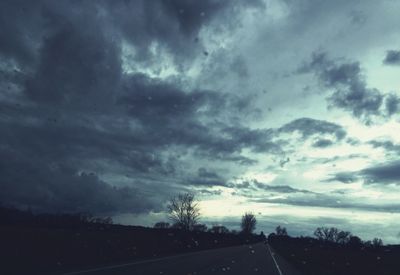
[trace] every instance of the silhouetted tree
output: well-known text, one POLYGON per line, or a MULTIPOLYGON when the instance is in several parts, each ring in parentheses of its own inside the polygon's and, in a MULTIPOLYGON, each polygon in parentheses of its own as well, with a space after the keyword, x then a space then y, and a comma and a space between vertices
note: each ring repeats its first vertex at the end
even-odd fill
POLYGON ((349 241, 352 235, 349 231, 339 231, 335 237, 335 242, 341 244, 347 244, 349 241))
POLYGON ((113 224, 113 221, 111 217, 95 217, 91 218, 88 222, 98 224, 113 224))
POLYGON ((372 246, 376 248, 378 248, 382 246, 383 246, 383 241, 379 238, 374 238, 372 241, 372 246))
POLYGON ((200 210, 197 202, 193 194, 185 193, 187 194, 181 194, 171 199, 168 205, 169 218, 177 225, 184 230, 192 230, 195 225, 199 219, 200 215, 200 210))
POLYGON ((170 224, 167 222, 157 222, 156 224, 155 222, 154 228, 161 229, 166 229, 170 227, 170 224))
POLYGON ((320 240, 325 241, 332 242, 340 244, 346 244, 349 242, 352 235, 349 231, 342 231, 334 227, 329 228, 327 227, 319 227, 314 231, 314 235, 320 240))
POLYGON ((267 239, 263 231, 261 231, 260 233, 260 237, 263 241, 267 241, 265 240, 267 239))
POLYGON ((193 227, 193 231, 202 232, 206 232, 207 230, 207 225, 203 224, 195 224, 193 227))
POLYGON ((229 233, 229 229, 224 226, 220 225, 214 225, 209 231, 209 232, 217 234, 224 234, 229 233))
POLYGON ((355 248, 361 247, 363 244, 361 239, 357 236, 351 236, 347 244, 348 244, 348 246, 355 248))
POLYGON ((331 241, 333 242, 334 237, 332 236, 337 233, 337 229, 335 228, 319 227, 314 231, 314 235, 320 240, 325 241, 331 241))
POLYGON ((280 225, 276 227, 275 232, 276 230, 276 235, 279 236, 288 236, 288 235, 287 231, 285 227, 281 227, 280 225))
POLYGON ((175 229, 183 229, 183 227, 181 223, 177 222, 175 223, 173 223, 170 227, 170 228, 175 229))
POLYGON ((363 242, 363 245, 366 247, 372 247, 372 241, 368 240, 368 241, 363 242))
POLYGON ((337 243, 341 244, 345 244, 349 242, 351 236, 352 236, 350 232, 346 231, 341 231, 338 229, 334 227, 329 228, 327 227, 318 227, 314 232, 314 234, 319 240, 337 243))
POLYGON ((257 221, 256 220, 255 215, 249 212, 247 213, 246 213, 242 216, 241 225, 242 233, 249 234, 250 234, 255 230, 257 221))

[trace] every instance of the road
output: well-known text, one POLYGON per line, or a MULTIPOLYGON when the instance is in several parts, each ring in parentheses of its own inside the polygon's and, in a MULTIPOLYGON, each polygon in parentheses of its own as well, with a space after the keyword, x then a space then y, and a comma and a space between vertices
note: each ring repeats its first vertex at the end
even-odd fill
POLYGON ((67 275, 104 275, 108 274, 129 275, 206 275, 228 274, 235 275, 261 274, 266 275, 297 275, 287 263, 277 258, 270 248, 262 243, 258 244, 232 247, 203 251, 181 255, 115 266, 111 266, 94 269, 79 272, 69 273, 67 275))

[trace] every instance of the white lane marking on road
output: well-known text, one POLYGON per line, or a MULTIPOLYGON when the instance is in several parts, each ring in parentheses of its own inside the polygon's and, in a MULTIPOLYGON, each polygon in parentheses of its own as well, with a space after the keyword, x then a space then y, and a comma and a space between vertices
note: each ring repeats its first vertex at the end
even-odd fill
POLYGON ((283 275, 283 274, 274 256, 274 252, 273 254, 270 248, 269 244, 267 244, 268 249, 271 256, 273 260, 278 271, 279 275, 283 275))

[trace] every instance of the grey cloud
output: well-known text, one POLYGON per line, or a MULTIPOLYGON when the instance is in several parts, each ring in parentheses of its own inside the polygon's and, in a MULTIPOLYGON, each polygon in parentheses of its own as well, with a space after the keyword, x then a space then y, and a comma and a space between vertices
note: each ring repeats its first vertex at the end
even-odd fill
POLYGON ((246 127, 234 127, 228 127, 224 129, 224 133, 228 134, 236 141, 234 142, 243 146, 252 148, 256 152, 269 152, 278 154, 282 152, 282 150, 278 142, 273 142, 271 141, 274 136, 274 131, 271 129, 250 129, 246 127))
POLYGON ((280 167, 284 167, 286 164, 290 162, 290 158, 288 156, 287 158, 279 161, 279 163, 280 167))
MULTIPOLYGON (((211 103, 218 103, 218 96, 210 92, 187 94, 178 88, 150 81, 136 89, 129 90, 132 94, 129 100, 121 98, 125 105, 107 114, 81 109, 63 109, 53 117, 53 108, 42 103, 41 108, 25 106, 21 107, 1 105, 17 115, 2 116, 0 127, 5 134, 0 138, 2 144, 7 144, 6 148, 19 157, 19 161, 26 164, 32 161, 42 165, 35 168, 41 173, 46 174, 48 165, 67 165, 72 168, 64 173, 56 173, 45 182, 41 179, 45 176, 34 173, 35 169, 27 170, 24 177, 18 177, 16 163, 6 161, 2 165, 2 172, 9 175, 9 180, 3 181, 3 188, 8 190, 10 199, 21 205, 28 202, 24 196, 17 195, 19 189, 35 188, 35 192, 51 193, 56 197, 54 202, 46 204, 39 199, 41 195, 32 192, 32 204, 39 208, 42 202, 42 208, 49 207, 60 211, 74 209, 74 204, 81 204, 82 197, 78 196, 74 199, 64 201, 61 196, 71 188, 75 188, 72 182, 90 181, 92 185, 100 184, 99 191, 108 186, 104 181, 96 181, 86 177, 77 178, 73 176, 81 169, 100 171, 111 165, 136 179, 152 177, 164 178, 167 174, 172 179, 181 174, 179 162, 175 155, 188 148, 197 150, 199 155, 246 164, 255 162, 240 155, 242 148, 257 148, 266 142, 261 137, 264 133, 242 128, 225 130, 225 125, 221 130, 230 135, 221 136, 212 125, 205 126, 199 119, 197 109, 211 103), (254 144, 246 138, 254 135, 258 137, 260 144, 254 144), (53 185, 57 186, 61 193, 52 191, 53 185), (175 151, 170 151, 169 146, 178 146, 175 151), (11 184, 17 188, 6 188, 11 184), (241 132, 242 136, 233 134, 241 132), (71 203, 69 208, 65 202, 71 203), (59 198, 63 203, 57 201, 59 198)), ((118 198, 116 190, 115 201, 102 204, 103 197, 93 194, 89 195, 98 202, 82 203, 86 211, 106 211, 105 206, 109 206, 108 211, 128 211, 128 206, 116 203, 123 200, 118 198)), ((225 180, 217 175, 203 169, 198 172, 198 177, 191 178, 186 184, 210 186, 225 184, 225 180)), ((161 195, 148 195, 149 200, 157 197, 160 204, 167 198, 162 195, 165 190, 172 190, 168 183, 157 188, 161 195)), ((140 190, 144 190, 140 183, 133 182, 129 185, 140 190)), ((151 208, 139 203, 137 211, 145 211, 151 208)), ((124 200, 135 206, 135 198, 124 200)), ((211 107, 205 117, 215 114, 211 107)), ((155 188, 151 182, 145 185, 155 188)), ((89 189, 96 193, 97 188, 89 189)), ((132 194, 139 193, 132 190, 132 194)))
POLYGON ((218 196, 222 194, 222 191, 220 190, 211 190, 211 191, 207 189, 203 189, 199 191, 201 193, 199 194, 210 196, 208 195, 214 196, 218 196))
POLYGON ((241 189, 254 189, 254 187, 252 183, 252 181, 245 180, 237 183, 230 183, 229 182, 228 187, 233 188, 239 191, 241 189))
MULTIPOLYGON (((364 159, 369 157, 367 155, 359 154, 349 154, 351 155, 337 156, 330 157, 324 158, 312 158, 311 161, 312 164, 325 164, 330 163, 334 166, 335 166, 335 162, 344 160, 355 159, 364 159)), ((301 159, 298 161, 307 161, 307 159, 301 159)))
POLYGON ((345 141, 349 144, 355 146, 360 145, 361 143, 359 139, 351 137, 352 138, 349 138, 345 141))
POLYGON ((307 194, 312 193, 311 191, 299 189, 294 188, 287 185, 270 185, 255 181, 255 183, 254 183, 257 188, 267 191, 277 193, 305 193, 307 194))
POLYGON ((141 75, 130 76, 124 83, 124 91, 117 104, 123 106, 132 117, 142 124, 142 131, 148 131, 153 137, 156 144, 172 144, 192 146, 200 150, 204 154, 208 154, 214 158, 230 160, 236 160, 245 164, 253 163, 254 161, 238 156, 243 148, 250 148, 256 152, 262 152, 281 153, 279 144, 272 142, 272 130, 264 129, 251 129, 238 125, 231 126, 224 123, 204 123, 202 119, 216 118, 226 110, 236 110, 236 103, 237 99, 232 96, 211 91, 197 91, 187 92, 174 85, 141 75), (151 134, 154 128, 157 128, 157 135, 151 134))
POLYGON ((154 201, 150 198, 143 199, 142 192, 135 188, 127 187, 113 187, 99 179, 94 173, 86 173, 80 172, 70 163, 63 162, 62 164, 50 163, 38 157, 32 157, 28 159, 12 151, 8 151, 4 152, 0 161, 0 170, 2 175, 2 179, 0 185, 3 191, 0 196, 0 200, 6 204, 18 207, 30 207, 35 210, 40 211, 87 212, 107 214, 118 212, 126 212, 141 213, 158 209, 154 201))
POLYGON ((0 31, 0 41, 2 41, 0 48, 0 55, 3 59, 7 58, 25 64, 32 64, 35 60, 35 52, 37 48, 38 39, 43 33, 37 22, 41 22, 42 18, 41 11, 44 4, 36 2, 19 0, 15 1, 11 0, 6 0, 0 2, 0 23, 2 27, 0 31))
POLYGON ((386 53, 386 55, 383 61, 384 64, 389 65, 400 65, 400 51, 398 50, 388 50, 386 53))
POLYGON ((216 172, 211 170, 209 170, 203 167, 202 167, 198 169, 198 172, 196 176, 189 179, 189 183, 193 185, 208 186, 226 186, 226 179, 225 179, 216 172))
POLYGON ((140 0, 128 1, 119 0, 115 1, 104 1, 104 8, 108 11, 107 16, 109 22, 113 22, 116 28, 126 40, 135 47, 136 52, 135 57, 135 61, 146 65, 158 63, 158 55, 151 51, 151 47, 156 41, 160 45, 171 55, 180 69, 184 69, 186 63, 190 63, 196 55, 203 55, 205 46, 199 35, 203 27, 208 27, 213 23, 218 24, 219 21, 228 28, 234 28, 236 25, 237 15, 241 9, 256 7, 258 8, 263 7, 263 2, 259 0, 246 1, 246 2, 236 0, 232 1, 222 0, 223 1, 207 0, 203 1, 183 0, 150 1, 140 0))
POLYGON ((287 124, 278 129, 278 132, 291 133, 296 131, 301 134, 303 139, 305 139, 315 135, 319 135, 328 134, 333 135, 338 141, 343 139, 346 135, 346 131, 340 125, 325 121, 308 118, 301 118, 293 121, 287 124))
POLYGON ((230 69, 237 74, 237 76, 241 78, 245 78, 249 76, 248 68, 245 61, 243 57, 239 56, 235 58, 231 64, 230 69))
POLYGON ((309 194, 314 193, 310 191, 294 188, 288 185, 275 185, 263 183, 256 180, 241 180, 243 181, 228 184, 228 187, 236 189, 241 195, 246 195, 242 192, 248 189, 259 191, 262 190, 262 191, 266 191, 274 193, 288 194, 295 193, 300 193, 309 194))
POLYGON ((367 143, 371 144, 374 148, 383 148, 385 151, 390 152, 396 153, 400 153, 400 144, 396 144, 389 140, 379 141, 381 140, 373 140, 367 143))
MULTIPOLYGON (((204 27, 210 27, 215 20, 223 20, 228 25, 237 23, 235 15, 243 8, 259 6, 260 1, 152 1, 100 1, 92 2, 28 1, 18 0, 0 2, 0 21, 3 26, 0 31, 0 55, 2 59, 0 66, 1 93, 0 100, 0 129, 3 134, 0 138, 3 155, 0 163, 2 195, 0 200, 22 206, 30 206, 45 211, 89 211, 95 213, 145 212, 158 209, 171 194, 189 187, 180 183, 189 176, 182 156, 193 154, 197 157, 249 165, 257 162, 240 154, 244 148, 266 151, 273 147, 264 131, 257 131, 229 122, 229 113, 246 112, 244 99, 214 91, 196 90, 188 91, 179 79, 163 81, 140 73, 128 75, 122 70, 123 43, 127 43, 135 49, 132 63, 148 65, 158 61, 158 56, 150 51, 152 44, 168 52, 179 68, 204 48, 199 34, 204 27), (80 171, 93 171, 88 174, 80 171)), ((203 185, 224 184, 218 176, 199 171, 198 178, 203 185)))
POLYGON ((330 182, 336 181, 344 183, 352 183, 356 181, 357 180, 357 176, 356 173, 346 172, 341 172, 334 175, 330 178, 325 181, 330 182))
POLYGON ((259 203, 264 203, 281 204, 297 206, 312 207, 338 208, 351 209, 355 209, 371 211, 386 212, 391 212, 396 213, 400 212, 400 204, 371 204, 355 202, 352 201, 348 198, 342 195, 338 195, 315 193, 309 193, 311 194, 306 194, 294 196, 290 196, 285 198, 271 198, 253 199, 252 201, 259 203))
POLYGON ((360 171, 360 176, 364 179, 367 184, 388 184, 392 183, 396 184, 400 184, 400 161, 394 161, 379 165, 373 166, 360 171))
POLYGON ((96 33, 111 32, 115 35, 112 39, 118 39, 122 36, 134 46, 138 52, 136 56, 138 62, 148 62, 156 57, 150 52, 150 46, 153 42, 157 42, 166 49, 182 63, 181 56, 187 57, 196 53, 203 47, 195 41, 201 29, 217 19, 228 23, 236 20, 235 15, 243 8, 249 8, 253 7, 262 8, 264 3, 259 0, 245 1, 221 1, 207 0, 203 1, 179 0, 155 1, 133 0, 100 1, 92 2, 57 2, 42 0, 33 2, 25 0, 10 1, 6 0, 1 2, 0 15, 3 28, 0 32, 0 37, 3 42, 0 49, 1 53, 11 56, 19 61, 35 61, 35 52, 42 37, 53 34, 61 26, 72 25, 83 29, 97 27, 102 29, 96 33))
POLYGON ((386 98, 385 105, 386 111, 388 116, 391 116, 398 113, 400 110, 400 99, 397 95, 392 93, 393 94, 389 94, 386 98))
POLYGON ((333 89, 333 94, 328 98, 331 105, 335 107, 343 109, 350 112, 356 117, 364 119, 368 121, 369 117, 373 115, 379 115, 381 114, 380 110, 384 97, 379 90, 372 88, 368 88, 359 63, 357 62, 339 62, 339 60, 331 60, 326 53, 321 52, 312 54, 311 61, 302 67, 299 71, 300 73, 311 72, 316 75, 324 87, 331 89, 333 89))
POLYGON ((96 97, 96 103, 104 105, 112 99, 112 95, 118 87, 121 73, 121 64, 119 58, 120 53, 119 48, 111 39, 102 34, 101 29, 88 29, 77 26, 66 26, 44 41, 40 54, 39 65, 35 73, 28 78, 26 88, 28 96, 39 102, 48 101, 54 104, 70 104, 68 105, 86 104, 90 106, 94 105, 90 98, 96 97))
POLYGON ((318 139, 318 140, 314 142, 312 146, 318 148, 324 148, 329 147, 333 145, 333 142, 331 140, 327 139, 318 139))
POLYGON ((350 172, 341 172, 336 174, 332 177, 326 180, 327 182, 334 181, 338 181, 344 183, 350 183, 354 182, 358 180, 362 180, 366 184, 400 184, 400 161, 392 161, 388 162, 371 166, 362 170, 350 172))

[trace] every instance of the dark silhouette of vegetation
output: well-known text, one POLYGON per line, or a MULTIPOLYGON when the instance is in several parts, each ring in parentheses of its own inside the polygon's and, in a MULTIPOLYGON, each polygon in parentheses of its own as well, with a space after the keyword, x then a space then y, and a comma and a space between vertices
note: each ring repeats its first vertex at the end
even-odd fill
POLYGON ((347 246, 354 248, 361 248, 363 245, 363 241, 357 236, 350 236, 348 241, 347 244, 346 242, 347 246))
POLYGON ((228 227, 227 229, 225 226, 219 225, 215 225, 208 231, 215 234, 225 234, 229 233, 228 227))
POLYGON ((169 217, 174 223, 175 227, 185 230, 192 230, 198 221, 200 217, 200 210, 197 202, 193 194, 185 193, 187 194, 181 194, 171 199, 167 207, 168 209, 169 217))
POLYGON ((253 213, 247 212, 249 213, 245 213, 242 217, 241 224, 242 233, 247 234, 251 234, 256 228, 256 224, 257 222, 255 217, 253 213))
POLYGON ((176 254, 259 242, 264 240, 258 235, 246 235, 230 233, 224 226, 220 226, 211 232, 206 232, 207 226, 200 224, 195 224, 191 231, 168 227, 166 222, 157 223, 153 228, 148 228, 136 226, 125 226, 110 223, 110 219, 104 218, 98 219, 89 215, 55 214, 45 214, 35 215, 30 212, 0 207, 0 273, 9 275, 14 274, 61 274, 65 272, 84 269, 104 265, 115 264, 176 254))
POLYGON ((23 211, 18 209, 6 207, 0 207, 0 225, 14 225, 37 226, 55 227, 64 228, 86 227, 90 226, 101 225, 109 225, 113 224, 112 217, 94 217, 93 215, 85 213, 64 213, 54 214, 47 213, 35 214, 30 211, 23 211))
POLYGON ((383 242, 382 240, 378 238, 374 238, 372 241, 372 246, 376 248, 382 247, 383 246, 383 242))
MULTIPOLYGON (((256 220, 254 214, 246 213, 242 218, 242 232, 247 234, 237 234, 221 225, 216 225, 208 230, 205 224, 192 223, 190 230, 182 227, 180 222, 171 225, 166 222, 158 222, 151 228, 132 226, 113 225, 111 219, 106 217, 96 217, 86 214, 34 214, 30 211, 23 211, 11 208, 0 207, 0 259, 2 259, 1 270, 4 274, 23 274, 44 273, 53 274, 82 269, 93 266, 112 264, 139 259, 157 257, 202 250, 265 241, 265 236, 262 231, 260 235, 249 234, 255 230, 256 220)), ((268 235, 268 242, 280 256, 284 258, 305 274, 347 275, 354 274, 380 274, 397 275, 400 268, 400 246, 384 245, 380 238, 364 241, 347 231, 340 230, 334 227, 319 227, 314 232, 315 238, 307 237, 290 237, 285 227, 277 226, 275 232, 268 235)))
MULTIPOLYGON (((353 237, 350 232, 346 231, 342 231, 334 227, 329 228, 325 227, 318 227, 314 232, 314 234, 319 240, 328 242, 332 242, 341 244, 345 244, 349 243, 352 237, 353 237)), ((352 242, 355 242, 354 238, 352 242)))
POLYGON ((202 232, 206 232, 208 228, 207 225, 203 224, 195 224, 193 228, 193 231, 202 232))
POLYGON ((161 229, 165 229, 170 228, 170 224, 167 222, 158 222, 154 224, 154 228, 161 229))
POLYGON ((335 275, 339 274, 343 275, 364 274, 362 275, 377 274, 399 275, 400 263, 398 259, 400 256, 400 245, 392 245, 384 246, 381 239, 375 238, 369 241, 365 241, 347 231, 340 230, 334 227, 318 227, 314 232, 315 238, 309 237, 291 237, 287 235, 278 234, 278 226, 275 233, 271 233, 268 237, 268 242, 275 250, 281 256, 290 262, 300 271, 304 274, 311 275, 318 274, 335 275))
POLYGON ((287 229, 285 227, 281 227, 280 225, 276 227, 275 231, 277 236, 288 236, 287 229))

